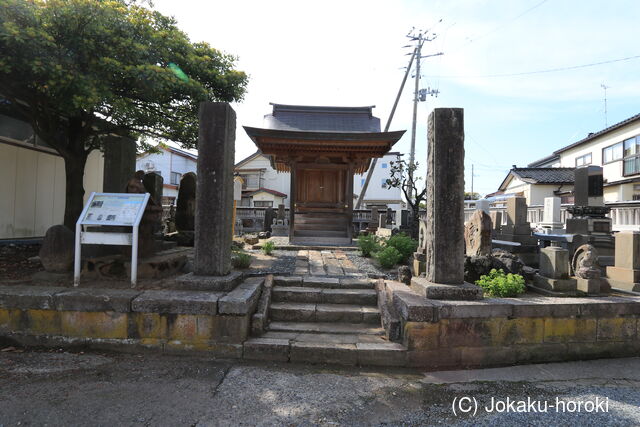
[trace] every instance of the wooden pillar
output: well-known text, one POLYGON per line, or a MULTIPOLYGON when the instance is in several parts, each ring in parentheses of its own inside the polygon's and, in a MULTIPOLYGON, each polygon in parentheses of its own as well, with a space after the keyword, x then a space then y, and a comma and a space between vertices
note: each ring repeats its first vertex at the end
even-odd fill
POLYGON ((293 162, 290 167, 290 192, 289 227, 289 241, 292 242, 294 235, 295 206, 296 202, 296 195, 297 191, 296 186, 296 164, 297 163, 293 162))
POLYGON ((345 190, 347 209, 347 220, 348 228, 347 237, 352 240, 353 236, 353 174, 354 169, 352 161, 350 162, 347 169, 346 174, 346 192, 345 190))

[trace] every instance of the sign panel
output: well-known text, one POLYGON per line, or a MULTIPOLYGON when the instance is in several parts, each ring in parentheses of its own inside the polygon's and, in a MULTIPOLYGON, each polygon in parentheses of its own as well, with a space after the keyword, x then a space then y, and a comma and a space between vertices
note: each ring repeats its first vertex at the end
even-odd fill
POLYGON ((84 225, 135 226, 144 211, 148 195, 144 194, 112 193, 93 193, 88 202, 80 222, 84 225))

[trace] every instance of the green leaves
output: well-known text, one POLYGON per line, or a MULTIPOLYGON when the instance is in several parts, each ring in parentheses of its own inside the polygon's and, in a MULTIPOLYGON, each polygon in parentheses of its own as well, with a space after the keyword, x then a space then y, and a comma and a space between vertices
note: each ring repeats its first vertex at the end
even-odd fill
POLYGON ((476 281, 476 285, 482 287, 490 296, 501 297, 514 297, 526 291, 525 282, 523 276, 510 273, 506 275, 502 269, 497 270, 492 268, 489 275, 482 275, 479 280, 476 281))

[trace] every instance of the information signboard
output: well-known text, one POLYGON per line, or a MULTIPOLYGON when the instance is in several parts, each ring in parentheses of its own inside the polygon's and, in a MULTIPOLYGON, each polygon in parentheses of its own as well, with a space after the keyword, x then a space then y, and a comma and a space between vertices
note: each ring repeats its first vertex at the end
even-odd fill
POLYGON ((136 285, 138 242, 138 228, 150 196, 148 193, 143 194, 131 193, 98 193, 92 192, 76 224, 74 279, 74 286, 78 286, 80 281, 81 251, 81 244, 132 245, 131 280, 132 286, 136 285), (95 231, 84 231, 83 226, 128 226, 132 227, 131 233, 95 231))

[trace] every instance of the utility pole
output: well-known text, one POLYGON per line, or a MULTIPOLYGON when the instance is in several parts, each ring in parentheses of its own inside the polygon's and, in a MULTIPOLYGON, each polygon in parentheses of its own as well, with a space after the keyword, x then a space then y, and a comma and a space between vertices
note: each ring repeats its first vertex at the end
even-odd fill
POLYGON ((607 112, 607 89, 611 87, 610 86, 606 86, 603 82, 601 85, 604 91, 604 106, 605 124, 605 128, 608 127, 607 112))
MULTIPOLYGON (((420 32, 418 36, 416 50, 417 61, 416 62, 416 70, 414 90, 413 111, 411 143, 409 162, 409 171, 408 169, 409 182, 413 183, 413 170, 415 159, 415 143, 416 137, 417 115, 417 110, 419 95, 420 67, 421 52, 423 40, 422 32, 420 32)), ((413 195, 413 185, 410 185, 408 189, 408 197, 411 199, 413 195)))
POLYGON ((474 193, 474 164, 472 164, 471 179, 471 197, 473 197, 474 193))

